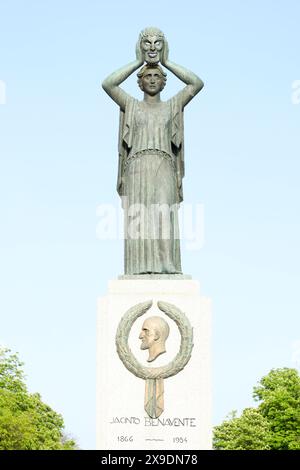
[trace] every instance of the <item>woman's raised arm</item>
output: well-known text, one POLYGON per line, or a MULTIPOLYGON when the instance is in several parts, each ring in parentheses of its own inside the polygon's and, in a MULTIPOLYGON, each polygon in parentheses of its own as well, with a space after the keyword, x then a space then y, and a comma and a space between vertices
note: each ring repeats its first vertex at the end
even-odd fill
POLYGON ((168 45, 166 40, 165 42, 164 49, 161 60, 162 65, 163 65, 182 81, 188 85, 180 92, 182 95, 183 107, 203 88, 204 84, 202 80, 195 74, 189 70, 180 65, 176 64, 173 62, 169 61, 168 56, 168 45))
POLYGON ((106 93, 119 105, 122 110, 125 110, 126 99, 128 94, 118 86, 129 77, 136 70, 143 65, 144 61, 143 55, 140 47, 138 43, 136 50, 136 60, 126 65, 114 72, 110 75, 103 81, 102 86, 106 93))

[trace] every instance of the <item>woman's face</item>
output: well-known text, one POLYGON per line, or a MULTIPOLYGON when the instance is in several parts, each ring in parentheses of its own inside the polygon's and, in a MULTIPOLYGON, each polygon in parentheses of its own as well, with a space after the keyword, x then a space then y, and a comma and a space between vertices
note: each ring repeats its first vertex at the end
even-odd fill
POLYGON ((143 91, 150 95, 151 96, 153 96, 159 93, 162 89, 164 84, 164 80, 162 75, 159 70, 156 69, 158 68, 148 68, 141 78, 142 86, 143 91))
POLYGON ((149 64, 157 64, 160 60, 161 53, 164 43, 163 44, 163 39, 156 35, 147 35, 142 39, 141 43, 141 47, 145 55, 145 61, 149 64))

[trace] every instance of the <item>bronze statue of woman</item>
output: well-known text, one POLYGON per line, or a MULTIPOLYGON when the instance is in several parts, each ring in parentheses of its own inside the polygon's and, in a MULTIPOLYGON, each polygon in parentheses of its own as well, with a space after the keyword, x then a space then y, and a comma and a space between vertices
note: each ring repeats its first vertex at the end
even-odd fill
POLYGON ((118 190, 123 202, 125 226, 125 275, 150 274, 177 274, 182 272, 181 266, 178 215, 179 203, 183 200, 182 181, 184 174, 184 154, 183 109, 189 102, 203 87, 203 81, 189 70, 168 60, 168 45, 163 33, 158 28, 147 28, 141 32, 136 49, 136 60, 126 65, 106 78, 102 85, 105 91, 120 107, 118 190), (166 84, 166 74, 160 66, 159 62, 187 85, 169 101, 161 101, 160 94, 166 84), (138 83, 144 94, 144 99, 140 101, 127 94, 119 85, 143 65, 138 74, 138 83))

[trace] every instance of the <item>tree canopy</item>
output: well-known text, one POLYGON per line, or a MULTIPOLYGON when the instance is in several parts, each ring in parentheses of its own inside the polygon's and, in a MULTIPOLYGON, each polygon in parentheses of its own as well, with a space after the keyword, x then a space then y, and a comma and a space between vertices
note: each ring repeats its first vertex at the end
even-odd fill
POLYGON ((300 450, 300 378, 298 372, 294 369, 283 368, 273 370, 266 376, 262 378, 259 385, 255 387, 253 395, 255 399, 260 402, 258 409, 262 416, 268 421, 270 430, 270 448, 276 450, 300 450))
POLYGON ((255 400, 259 403, 257 408, 246 408, 239 418, 235 411, 220 425, 215 427, 214 432, 214 448, 221 450, 300 450, 300 378, 296 369, 285 368, 271 370, 269 374, 263 377, 260 381, 258 386, 254 387, 253 396, 255 400))
POLYGON ((0 450, 71 450, 76 448, 75 442, 71 439, 66 438, 63 432, 64 424, 62 416, 51 409, 51 407, 44 403, 38 393, 30 394, 27 389, 24 378, 23 365, 17 354, 12 354, 9 349, 0 348, 0 450))

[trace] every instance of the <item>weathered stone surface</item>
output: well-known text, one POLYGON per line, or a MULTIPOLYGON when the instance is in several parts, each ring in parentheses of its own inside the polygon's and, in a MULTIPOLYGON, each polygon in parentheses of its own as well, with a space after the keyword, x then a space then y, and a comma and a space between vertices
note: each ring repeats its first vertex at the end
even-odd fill
POLYGON ((184 150, 183 109, 203 87, 203 81, 196 75, 182 66, 170 61, 168 43, 163 33, 156 28, 147 28, 140 33, 136 49, 136 60, 124 66, 107 77, 102 84, 105 91, 120 106, 119 149, 119 163, 117 189, 121 197, 124 210, 124 238, 125 242, 124 259, 124 274, 133 275, 156 273, 161 274, 178 274, 182 273, 181 262, 178 217, 179 204, 183 199, 182 182, 184 175, 184 150), (187 85, 167 102, 161 101, 160 94, 166 84, 166 74, 159 63, 187 85), (144 94, 144 99, 140 101, 127 94, 119 85, 145 63, 138 74, 138 83, 144 94))
MULTIPOLYGON (((107 295, 99 299, 98 308, 97 343, 98 347, 97 360, 97 449, 211 449, 211 315, 210 300, 200 294, 198 280, 139 280, 115 280, 109 282, 107 295), (174 376, 164 379, 164 410, 157 419, 150 418, 144 409, 145 381, 129 372, 120 359, 116 350, 115 339, 118 326, 126 311, 134 305, 152 300, 152 307, 132 325, 129 337, 129 345, 132 352, 139 362, 147 369, 150 365, 144 350, 141 350, 139 337, 144 320, 158 315, 167 319, 170 329, 165 353, 158 356, 153 363, 153 367, 164 367, 172 361, 180 349, 181 337, 176 323, 170 319, 158 308, 157 303, 161 301, 175 305, 186 314, 193 328, 194 346, 191 357, 184 369, 174 376)), ((159 404, 159 400, 155 405, 155 413, 159 412, 159 404)))

